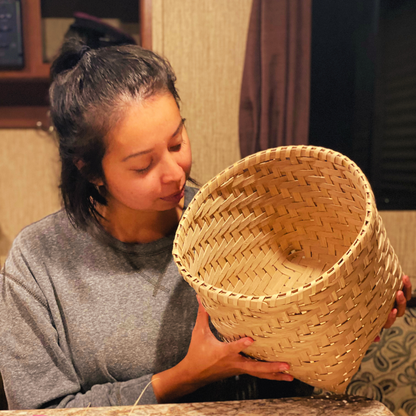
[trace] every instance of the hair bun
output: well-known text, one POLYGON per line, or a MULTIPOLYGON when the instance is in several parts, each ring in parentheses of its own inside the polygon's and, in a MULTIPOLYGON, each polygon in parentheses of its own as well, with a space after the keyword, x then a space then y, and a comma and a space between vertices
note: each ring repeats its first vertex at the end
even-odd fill
POLYGON ((82 45, 78 53, 79 57, 79 60, 81 60, 85 53, 91 50, 91 48, 90 47, 86 45, 82 45))
POLYGON ((74 68, 87 52, 91 50, 91 48, 83 43, 76 39, 68 39, 62 46, 59 54, 54 61, 51 66, 51 71, 50 71, 52 79, 53 79, 59 74, 70 69, 74 68))

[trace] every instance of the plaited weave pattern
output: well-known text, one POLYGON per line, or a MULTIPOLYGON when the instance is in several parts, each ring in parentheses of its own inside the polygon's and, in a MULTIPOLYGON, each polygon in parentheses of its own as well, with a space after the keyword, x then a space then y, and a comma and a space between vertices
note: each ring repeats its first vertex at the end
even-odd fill
POLYGON ((311 385, 340 393, 344 392, 353 375, 357 372, 364 354, 381 330, 394 303, 395 295, 402 285, 402 271, 378 213, 371 187, 361 170, 348 157, 328 149, 310 146, 289 146, 259 152, 239 161, 219 174, 201 188, 182 217, 174 241, 173 256, 183 277, 197 292, 215 327, 227 342, 246 336, 252 337, 255 341, 244 353, 258 360, 289 362, 291 375, 311 385))

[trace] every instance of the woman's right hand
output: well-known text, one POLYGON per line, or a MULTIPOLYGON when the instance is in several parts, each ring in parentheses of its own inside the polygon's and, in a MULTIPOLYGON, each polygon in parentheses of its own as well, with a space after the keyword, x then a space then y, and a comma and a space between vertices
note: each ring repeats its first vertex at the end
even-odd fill
POLYGON ((153 376, 153 388, 159 403, 163 402, 172 401, 215 381, 242 374, 247 374, 264 379, 292 381, 294 376, 282 373, 289 370, 289 364, 280 362, 260 362, 243 357, 240 353, 254 342, 251 338, 247 337, 228 343, 220 342, 213 334, 209 326, 209 317, 198 298, 199 304, 198 315, 187 355, 178 365, 166 371, 153 376))

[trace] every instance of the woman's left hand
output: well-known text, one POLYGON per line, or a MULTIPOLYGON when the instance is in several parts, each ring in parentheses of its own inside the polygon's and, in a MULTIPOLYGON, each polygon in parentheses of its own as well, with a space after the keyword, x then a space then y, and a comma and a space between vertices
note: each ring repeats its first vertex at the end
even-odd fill
POLYGON ((396 299, 395 304, 392 310, 389 315, 387 320, 383 328, 390 328, 395 321, 397 317, 400 317, 404 315, 406 308, 407 301, 411 300, 412 292, 412 286, 409 278, 406 274, 403 277, 403 289, 398 291, 396 294, 396 299))

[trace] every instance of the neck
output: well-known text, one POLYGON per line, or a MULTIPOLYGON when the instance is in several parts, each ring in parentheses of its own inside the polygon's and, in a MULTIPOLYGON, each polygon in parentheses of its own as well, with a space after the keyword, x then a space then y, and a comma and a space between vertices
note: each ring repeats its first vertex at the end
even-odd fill
POLYGON ((105 219, 101 223, 105 230, 118 240, 127 243, 139 243, 143 244, 152 242, 167 236, 175 230, 182 214, 183 203, 171 210, 159 212, 137 211, 126 209, 117 210, 110 206, 104 207, 102 214, 105 219))

